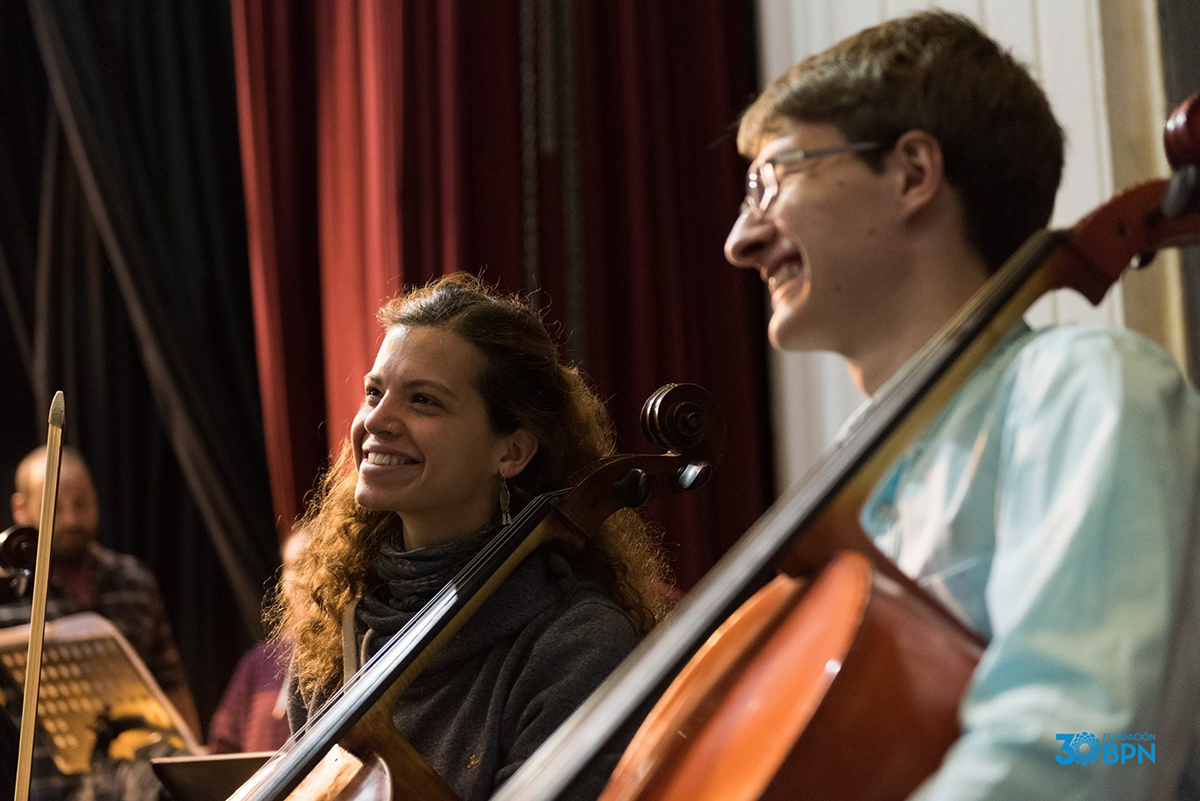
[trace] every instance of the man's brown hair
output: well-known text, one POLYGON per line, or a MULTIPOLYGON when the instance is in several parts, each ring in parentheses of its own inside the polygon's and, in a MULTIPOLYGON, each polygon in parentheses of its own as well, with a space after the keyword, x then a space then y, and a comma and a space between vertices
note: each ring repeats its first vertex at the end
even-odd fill
MULTIPOLYGON (((966 236, 993 272, 1036 230, 1048 224, 1062 171, 1064 136, 1045 95, 1024 67, 967 18, 944 12, 923 12, 868 28, 819 53, 805 58, 771 83, 742 116, 738 137, 739 150, 753 158, 765 138, 785 132, 789 122, 832 123, 850 141, 893 143, 907 131, 917 129, 931 134, 941 145, 947 181, 963 198, 966 236)), ((859 154, 875 168, 882 162, 882 151, 859 154)))

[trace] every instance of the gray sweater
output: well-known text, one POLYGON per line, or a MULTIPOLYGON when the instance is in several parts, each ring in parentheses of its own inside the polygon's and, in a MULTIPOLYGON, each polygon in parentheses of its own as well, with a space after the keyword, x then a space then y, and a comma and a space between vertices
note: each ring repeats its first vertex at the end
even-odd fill
MULTIPOLYGON (((564 559, 546 547, 532 553, 469 620, 406 691, 393 712, 394 725, 464 801, 481 801, 490 797, 615 668, 637 643, 636 631, 619 606, 595 586, 577 581, 564 559)), ((359 643, 368 626, 376 631, 367 648, 373 654, 464 562, 464 542, 390 555, 400 569, 362 601, 357 614, 359 643)), ((567 798, 596 798, 628 741, 629 734, 616 739, 573 785, 567 798)), ((303 724, 308 714, 293 686, 288 712, 294 729, 303 724)))

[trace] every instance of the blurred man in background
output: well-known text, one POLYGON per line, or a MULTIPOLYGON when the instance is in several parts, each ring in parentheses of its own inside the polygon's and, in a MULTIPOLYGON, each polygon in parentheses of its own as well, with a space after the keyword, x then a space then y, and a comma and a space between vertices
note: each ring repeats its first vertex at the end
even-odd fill
MULTIPOLYGON (((139 655, 173 705, 199 739, 201 733, 198 714, 167 619, 166 610, 153 575, 136 558, 109 550, 95 542, 100 514, 94 483, 86 462, 77 450, 64 446, 59 480, 46 614, 47 621, 83 611, 95 612, 113 623, 139 655)), ((18 525, 38 526, 45 475, 46 448, 42 447, 27 454, 16 469, 11 503, 13 520, 18 525)), ((0 628, 29 623, 31 603, 29 598, 0 605, 0 628)))

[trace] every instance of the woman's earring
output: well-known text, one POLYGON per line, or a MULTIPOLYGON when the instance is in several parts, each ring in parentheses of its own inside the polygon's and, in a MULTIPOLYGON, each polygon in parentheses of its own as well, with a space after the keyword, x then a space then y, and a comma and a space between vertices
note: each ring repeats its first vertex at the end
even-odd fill
POLYGON ((502 525, 509 525, 512 521, 510 510, 511 499, 509 490, 506 480, 502 475, 499 498, 501 515, 501 521, 502 525))

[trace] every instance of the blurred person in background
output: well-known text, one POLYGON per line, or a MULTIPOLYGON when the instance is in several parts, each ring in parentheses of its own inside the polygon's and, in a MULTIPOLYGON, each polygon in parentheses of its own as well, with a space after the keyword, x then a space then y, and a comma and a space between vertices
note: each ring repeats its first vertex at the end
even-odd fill
MULTIPOLYGON (((293 651, 293 635, 285 626, 271 641, 257 644, 241 658, 214 714, 209 727, 208 746, 210 753, 261 752, 278 750, 288 739, 290 732, 287 716, 287 701, 285 673, 293 651)), ((303 529, 297 526, 281 548, 282 568, 280 581, 276 592, 286 600, 295 590, 294 566, 308 541, 303 529)))
MULTIPOLYGON (((173 639, 164 604, 153 574, 133 556, 117 553, 95 542, 101 516, 96 491, 88 465, 78 449, 63 447, 54 528, 46 616, 47 621, 85 611, 95 612, 111 622, 126 638, 197 738, 201 731, 198 715, 179 652, 173 639)), ((38 527, 46 466, 46 450, 43 446, 26 455, 16 469, 11 507, 14 524, 38 527)), ((29 624, 31 601, 28 597, 0 605, 0 627, 29 624)))

